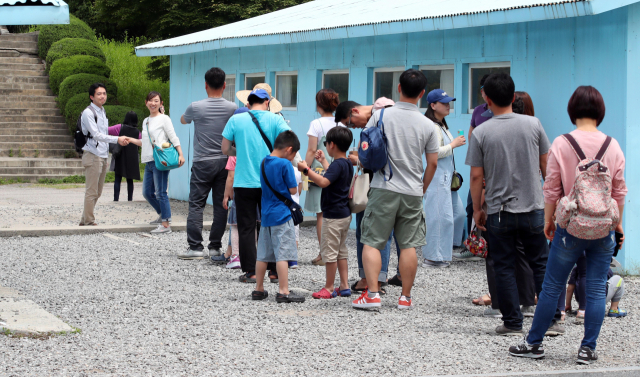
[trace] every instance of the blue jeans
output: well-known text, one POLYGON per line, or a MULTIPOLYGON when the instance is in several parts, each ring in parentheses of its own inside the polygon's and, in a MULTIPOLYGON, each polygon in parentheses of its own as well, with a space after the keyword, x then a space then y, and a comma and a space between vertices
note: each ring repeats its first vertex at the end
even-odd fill
MULTIPOLYGON (((366 278, 363 266, 362 257, 363 245, 360 241, 361 237, 361 223, 364 216, 364 211, 356 214, 356 229, 357 251, 357 257, 359 272, 359 277, 363 279, 366 278)), ((382 263, 381 267, 381 271, 377 280, 381 282, 386 282, 388 273, 388 268, 390 257, 390 250, 392 239, 395 239, 394 232, 392 232, 384 249, 380 250, 382 263)), ((400 249, 398 245, 397 238, 395 241, 397 250, 398 260, 400 256, 400 249)), ((397 273, 399 273, 399 266, 397 269, 397 273)))
POLYGON ((161 217, 162 221, 169 221, 171 218, 171 212, 169 198, 167 192, 169 171, 161 171, 156 168, 154 161, 146 163, 143 181, 143 196, 161 217))
POLYGON ((566 230, 558 227, 556 231, 549 255, 542 291, 539 295, 538 303, 531 328, 527 337, 527 343, 534 345, 541 344, 545 333, 551 323, 561 291, 566 289, 567 278, 579 257, 586 253, 586 304, 584 325, 585 333, 581 345, 594 349, 604 318, 606 299, 605 289, 607 280, 607 274, 615 246, 615 238, 614 231, 610 232, 610 236, 595 240, 583 240, 570 235, 566 230))
POLYGON ((522 329, 523 316, 520 309, 518 289, 516 278, 516 270, 518 250, 517 245, 518 240, 522 241, 524 255, 532 270, 537 294, 541 291, 544 278, 548 255, 548 244, 544 234, 544 210, 535 210, 527 213, 513 213, 505 211, 489 215, 487 221, 487 240, 490 247, 489 252, 494 265, 496 286, 496 291, 500 309, 505 327, 516 330, 522 329))

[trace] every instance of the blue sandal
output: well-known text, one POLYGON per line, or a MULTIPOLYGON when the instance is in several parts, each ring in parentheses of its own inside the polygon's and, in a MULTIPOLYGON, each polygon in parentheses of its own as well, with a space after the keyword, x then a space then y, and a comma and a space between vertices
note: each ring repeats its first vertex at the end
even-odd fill
POLYGON ((609 310, 609 311, 607 315, 609 317, 616 317, 614 318, 624 317, 628 314, 627 313, 626 311, 622 309, 619 309, 615 311, 609 310))
POLYGON ((347 297, 351 296, 351 289, 347 289, 341 290, 339 288, 335 288, 333 292, 331 293, 331 297, 334 298, 338 296, 343 297, 347 297))

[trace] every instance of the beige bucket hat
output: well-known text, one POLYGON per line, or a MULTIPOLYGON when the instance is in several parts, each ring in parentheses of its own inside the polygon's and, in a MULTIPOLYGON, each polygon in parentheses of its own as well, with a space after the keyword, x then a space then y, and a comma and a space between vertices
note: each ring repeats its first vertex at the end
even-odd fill
MULTIPOLYGON (((281 104, 277 99, 272 96, 272 90, 269 84, 263 83, 259 83, 254 86, 253 90, 262 89, 266 90, 270 97, 271 98, 269 104, 269 110, 273 113, 277 113, 281 112, 283 108, 281 104)), ((252 90, 241 90, 236 93, 236 96, 239 101, 248 106, 248 98, 252 90)))

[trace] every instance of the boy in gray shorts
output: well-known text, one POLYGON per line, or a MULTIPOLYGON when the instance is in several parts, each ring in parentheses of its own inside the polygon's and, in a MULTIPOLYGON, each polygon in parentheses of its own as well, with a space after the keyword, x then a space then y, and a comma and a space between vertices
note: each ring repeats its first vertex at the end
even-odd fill
POLYGON ((288 287, 288 261, 297 259, 297 252, 295 230, 290 210, 274 193, 272 189, 292 201, 291 195, 297 193, 298 187, 291 161, 293 160, 300 148, 300 143, 295 133, 291 131, 284 131, 276 138, 273 152, 262 161, 260 175, 262 195, 261 204, 261 217, 262 221, 257 250, 256 275, 256 287, 252 294, 252 300, 265 300, 269 295, 264 289, 263 282, 268 264, 275 262, 278 275, 279 291, 275 298, 277 303, 304 302, 304 297, 290 293, 288 287))

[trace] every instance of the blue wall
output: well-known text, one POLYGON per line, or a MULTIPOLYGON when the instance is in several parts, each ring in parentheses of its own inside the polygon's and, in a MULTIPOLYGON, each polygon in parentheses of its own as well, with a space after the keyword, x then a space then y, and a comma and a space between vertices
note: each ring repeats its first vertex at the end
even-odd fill
MULTIPOLYGON (((527 91, 532 97, 537 117, 541 120, 550 140, 573 129, 566 111, 568 99, 578 85, 593 85, 601 91, 607 106, 607 115, 599 129, 620 141, 629 161, 638 151, 629 156, 626 139, 627 121, 633 122, 632 115, 626 105, 626 97, 639 97, 627 84, 628 61, 636 56, 637 33, 640 28, 640 7, 633 5, 595 16, 471 28, 267 46, 223 49, 171 57, 171 116, 181 141, 193 140, 193 127, 180 125, 179 118, 189 103, 205 97, 203 73, 215 65, 236 76, 236 90, 243 89, 245 73, 266 72, 266 81, 275 88, 274 73, 280 71, 298 71, 298 110, 284 112, 292 128, 301 138, 303 152, 307 146, 306 134, 311 120, 319 116, 315 110, 315 94, 320 88, 321 70, 350 69, 349 99, 364 104, 373 104, 372 79, 374 68, 450 64, 455 66, 455 94, 458 100, 454 111, 447 119, 452 130, 462 129, 467 133, 471 115, 467 113, 469 64, 488 62, 509 62, 517 90, 527 91), (627 47, 634 53, 627 55, 627 47)), ((188 169, 177 169, 170 174, 170 197, 183 200, 188 200, 190 173, 188 169)), ((463 164, 467 147, 456 149, 458 168, 465 178, 469 176, 469 168, 463 164)), ((640 222, 640 216, 635 214, 633 223, 629 225, 630 211, 625 211, 626 227, 640 222)), ((633 59, 634 78, 639 79, 638 59, 633 59)), ((637 245, 640 239, 629 231, 628 240, 637 245)), ((460 194, 465 201, 468 188, 467 178, 460 194)), ((185 153, 192 157, 192 150, 184 144, 185 153)), ((636 251, 633 259, 640 262, 640 252, 636 251)), ((620 260, 625 261, 624 250, 620 260)))

